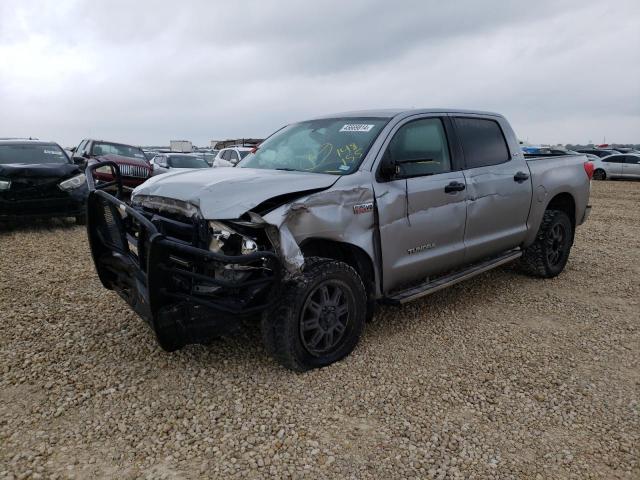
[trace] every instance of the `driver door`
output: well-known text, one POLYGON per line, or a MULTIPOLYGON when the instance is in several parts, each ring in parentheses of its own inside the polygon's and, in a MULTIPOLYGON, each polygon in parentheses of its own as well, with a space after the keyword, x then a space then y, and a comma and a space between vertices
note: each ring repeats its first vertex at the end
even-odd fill
POLYGON ((397 165, 396 174, 389 179, 382 179, 378 173, 374 188, 378 210, 383 269, 383 292, 388 293, 441 274, 463 263, 465 250, 464 241, 466 214, 466 187, 465 178, 460 168, 458 153, 452 150, 449 134, 451 130, 449 118, 444 117, 420 116, 408 119, 396 127, 382 151, 397 165))

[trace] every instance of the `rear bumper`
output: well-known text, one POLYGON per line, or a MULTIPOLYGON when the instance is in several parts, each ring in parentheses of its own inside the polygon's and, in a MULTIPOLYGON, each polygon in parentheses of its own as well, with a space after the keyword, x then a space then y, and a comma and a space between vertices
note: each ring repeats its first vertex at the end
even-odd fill
POLYGON ((160 345, 166 350, 174 350, 190 343, 205 343, 214 335, 238 323, 239 318, 256 314, 270 306, 280 286, 281 264, 276 254, 268 250, 240 256, 220 255, 165 235, 163 224, 172 220, 144 214, 103 191, 95 190, 89 194, 87 226, 93 261, 102 284, 120 295, 153 329, 160 345))

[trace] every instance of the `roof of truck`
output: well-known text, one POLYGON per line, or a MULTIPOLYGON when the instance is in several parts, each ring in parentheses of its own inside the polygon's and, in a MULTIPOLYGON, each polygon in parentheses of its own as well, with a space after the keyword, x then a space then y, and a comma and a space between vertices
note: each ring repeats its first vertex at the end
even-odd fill
POLYGON ((471 114, 489 115, 494 116, 501 117, 503 116, 497 113, 475 110, 470 110, 446 108, 420 108, 416 109, 377 109, 353 111, 343 112, 323 115, 315 118, 358 117, 374 117, 391 118, 400 115, 414 115, 419 114, 442 113, 471 114))

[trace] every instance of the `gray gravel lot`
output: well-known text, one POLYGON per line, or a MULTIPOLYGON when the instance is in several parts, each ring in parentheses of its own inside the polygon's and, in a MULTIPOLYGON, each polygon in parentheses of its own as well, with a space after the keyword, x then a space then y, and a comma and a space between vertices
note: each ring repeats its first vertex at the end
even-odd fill
POLYGON ((592 219, 579 230, 567 270, 555 280, 538 280, 521 275, 511 268, 497 270, 403 308, 382 308, 350 358, 322 370, 299 375, 279 367, 263 351, 257 331, 251 328, 207 346, 191 346, 171 355, 161 351, 144 323, 114 294, 101 288, 90 259, 84 229, 55 222, 37 227, 16 227, 0 232, 0 478, 203 478, 577 478, 640 478, 640 182, 594 182, 592 219))

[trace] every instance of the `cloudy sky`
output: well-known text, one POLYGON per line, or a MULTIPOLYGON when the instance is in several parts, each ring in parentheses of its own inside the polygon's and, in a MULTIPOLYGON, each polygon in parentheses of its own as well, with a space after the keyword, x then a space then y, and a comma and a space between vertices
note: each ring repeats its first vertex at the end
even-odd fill
POLYGON ((602 142, 640 142, 640 0, 552 0, 524 1, 430 0, 244 1, 58 0, 54 1, 0 0, 0 136, 35 136, 74 146, 84 137, 96 137, 140 144, 168 144, 169 139, 189 139, 202 146, 212 139, 266 135, 285 123, 331 112, 382 107, 451 107, 490 110, 507 115, 520 137, 533 143, 602 142))

